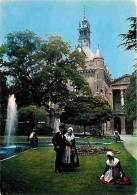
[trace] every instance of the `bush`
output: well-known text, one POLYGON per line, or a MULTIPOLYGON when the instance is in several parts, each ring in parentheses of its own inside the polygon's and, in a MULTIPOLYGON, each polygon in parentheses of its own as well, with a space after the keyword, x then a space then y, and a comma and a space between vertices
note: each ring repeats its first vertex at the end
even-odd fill
POLYGON ((53 131, 53 129, 47 126, 45 125, 47 124, 38 124, 37 128, 38 132, 37 131, 38 135, 51 135, 53 131))

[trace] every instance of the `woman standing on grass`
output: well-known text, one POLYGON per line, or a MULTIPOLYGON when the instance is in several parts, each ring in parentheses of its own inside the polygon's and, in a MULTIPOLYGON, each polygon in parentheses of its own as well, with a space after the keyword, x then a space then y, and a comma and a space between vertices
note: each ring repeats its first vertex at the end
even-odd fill
POLYGON ((104 172, 101 177, 98 177, 98 179, 100 179, 103 183, 116 184, 130 184, 130 181, 129 180, 125 175, 121 166, 120 161, 116 158, 114 156, 113 152, 109 151, 106 154, 108 159, 107 159, 106 163, 106 167, 104 172))
POLYGON ((66 167, 67 172, 68 170, 75 171, 76 171, 76 167, 79 167, 79 163, 78 156, 75 145, 75 137, 73 133, 73 128, 71 127, 69 127, 66 134, 64 136, 64 140, 65 146, 62 160, 62 164, 65 169, 66 167))
POLYGON ((38 139, 36 133, 36 129, 33 129, 32 134, 31 132, 29 139, 30 137, 30 145, 32 149, 33 150, 37 149, 35 148, 38 147, 38 139))

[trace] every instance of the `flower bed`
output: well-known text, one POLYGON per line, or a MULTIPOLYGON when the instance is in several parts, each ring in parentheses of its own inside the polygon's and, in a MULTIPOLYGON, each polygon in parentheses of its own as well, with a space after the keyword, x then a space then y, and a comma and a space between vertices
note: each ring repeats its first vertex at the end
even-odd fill
POLYGON ((89 146, 83 146, 81 147, 77 147, 77 151, 79 155, 84 156, 90 156, 100 154, 106 154, 107 151, 111 151, 115 154, 117 154, 121 152, 116 150, 115 150, 104 147, 89 146))

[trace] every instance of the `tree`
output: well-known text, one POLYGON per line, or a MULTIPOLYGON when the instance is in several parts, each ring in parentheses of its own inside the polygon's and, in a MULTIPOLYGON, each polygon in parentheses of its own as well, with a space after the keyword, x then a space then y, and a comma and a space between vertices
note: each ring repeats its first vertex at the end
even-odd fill
POLYGON ((100 97, 96 96, 86 96, 84 97, 80 96, 68 102, 65 107, 65 111, 61 114, 60 118, 62 123, 72 124, 82 126, 84 127, 84 135, 85 133, 85 127, 88 126, 99 124, 101 124, 109 120, 112 116, 111 106, 109 105, 107 101, 100 97))
POLYGON ((122 34, 118 35, 121 36, 124 42, 125 43, 123 43, 118 46, 124 46, 125 48, 125 50, 130 50, 135 49, 136 51, 136 40, 137 42, 136 35, 136 22, 137 18, 135 17, 130 17, 126 20, 128 20, 133 23, 130 24, 130 28, 127 33, 128 34, 122 34))
POLYGON ((54 103, 59 105, 59 108, 63 109, 62 108, 65 104, 67 100, 69 100, 71 92, 69 91, 68 86, 69 85, 81 90, 81 92, 88 92, 88 94, 90 90, 88 84, 85 80, 80 74, 77 70, 78 66, 84 67, 85 56, 77 50, 71 52, 71 46, 69 42, 64 42, 61 37, 57 35, 55 36, 51 35, 46 42, 46 45, 43 45, 42 49, 43 53, 43 58, 45 62, 42 66, 39 66, 39 70, 37 76, 41 81, 41 88, 45 88, 45 90, 43 96, 43 100, 48 102, 49 100, 54 103))
MULTIPOLYGON (((43 42, 41 38, 37 36, 32 32, 27 30, 28 31, 23 32, 11 33, 7 35, 7 42, 1 47, 5 48, 5 50, 3 59, 2 66, 6 68, 8 76, 12 76, 12 83, 14 87, 19 86, 21 91, 22 90, 22 86, 26 85, 29 90, 31 91, 31 95, 38 101, 34 102, 38 105, 39 105, 39 98, 38 89, 39 85, 36 85, 36 82, 34 82, 33 78, 37 70, 35 69, 36 65, 40 63, 39 60, 39 56, 40 48, 43 42)), ((1 49, 0 51, 4 52, 3 51, 4 49, 3 50, 1 49)), ((22 94, 20 98, 19 99, 24 95, 22 94)))
MULTIPOLYGON (((136 71, 134 71, 131 76, 130 81, 130 83, 126 91, 124 96, 125 102, 125 103, 122 110, 126 114, 126 118, 128 122, 130 122, 136 119, 136 71)), ((128 20, 133 23, 130 24, 130 28, 127 34, 120 34, 125 42, 119 45, 120 46, 124 46, 125 48, 125 50, 130 50, 134 49, 136 51, 137 48, 136 43, 137 42, 136 35, 136 24, 137 18, 135 17, 131 17, 126 20, 128 20)), ((137 65, 136 63, 135 67, 137 65)))
POLYGON ((0 70, 0 130, 3 135, 5 129, 5 127, 4 129, 6 118, 6 114, 8 102, 9 92, 9 90, 7 82, 7 78, 5 74, 5 72, 0 70))
POLYGON ((136 119, 136 107, 137 103, 136 96, 136 72, 135 72, 131 75, 130 79, 130 83, 124 95, 125 103, 123 107, 123 109, 122 109, 126 116, 127 121, 130 122, 136 119))
POLYGON ((81 92, 89 91, 88 83, 84 81, 86 80, 77 72, 77 67, 79 66, 83 67, 84 65, 85 56, 77 50, 71 52, 71 46, 69 42, 64 42, 60 36, 55 36, 51 35, 45 40, 43 40, 32 32, 28 30, 24 32, 11 33, 7 35, 7 41, 2 50, 2 55, 4 50, 8 58, 8 62, 3 60, 2 66, 7 68, 7 73, 13 77, 12 84, 13 82, 12 88, 11 88, 15 95, 19 106, 27 106, 31 104, 37 105, 39 108, 42 104, 48 106, 49 101, 59 105, 59 108, 63 109, 62 108, 70 97, 70 93, 68 89, 68 81, 72 86, 81 90, 81 92))
POLYGON ((40 105, 42 104, 38 104, 38 105, 37 104, 36 102, 38 101, 34 101, 34 98, 36 98, 36 94, 34 97, 33 94, 33 93, 31 89, 30 88, 30 87, 27 82, 23 83, 18 83, 10 85, 10 93, 15 95, 16 99, 16 102, 18 106, 18 108, 30 106, 28 105, 35 105, 33 104, 37 105, 37 106, 40 105))
POLYGON ((42 122, 41 121, 45 122, 47 121, 45 109, 43 107, 39 108, 34 105, 31 105, 27 107, 23 107, 19 109, 18 114, 18 118, 19 122, 27 122, 28 120, 29 124, 29 132, 27 133, 29 133, 33 130, 31 129, 37 128, 37 126, 38 122, 42 122))

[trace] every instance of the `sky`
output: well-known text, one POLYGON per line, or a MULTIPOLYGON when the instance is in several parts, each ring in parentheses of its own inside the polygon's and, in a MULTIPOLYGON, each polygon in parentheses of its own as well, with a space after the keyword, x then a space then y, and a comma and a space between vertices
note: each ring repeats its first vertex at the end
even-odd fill
POLYGON ((90 23, 91 37, 91 44, 90 48, 94 55, 95 55, 97 49, 98 43, 100 48, 105 64, 108 65, 109 70, 113 78, 117 78, 122 76, 125 74, 131 74, 134 69, 133 65, 135 64, 135 51, 124 51, 124 47, 118 47, 118 45, 122 43, 122 38, 118 35, 122 33, 127 33, 129 28, 130 23, 127 18, 136 16, 136 7, 135 0, 0 0, 0 44, 6 43, 6 35, 13 32, 24 31, 28 29, 36 33, 36 35, 40 36, 45 40, 45 33, 50 33, 54 35, 61 35, 64 41, 69 41, 73 47, 78 46, 78 31, 79 23, 82 19, 84 14, 84 5, 86 12, 86 17, 90 23))

